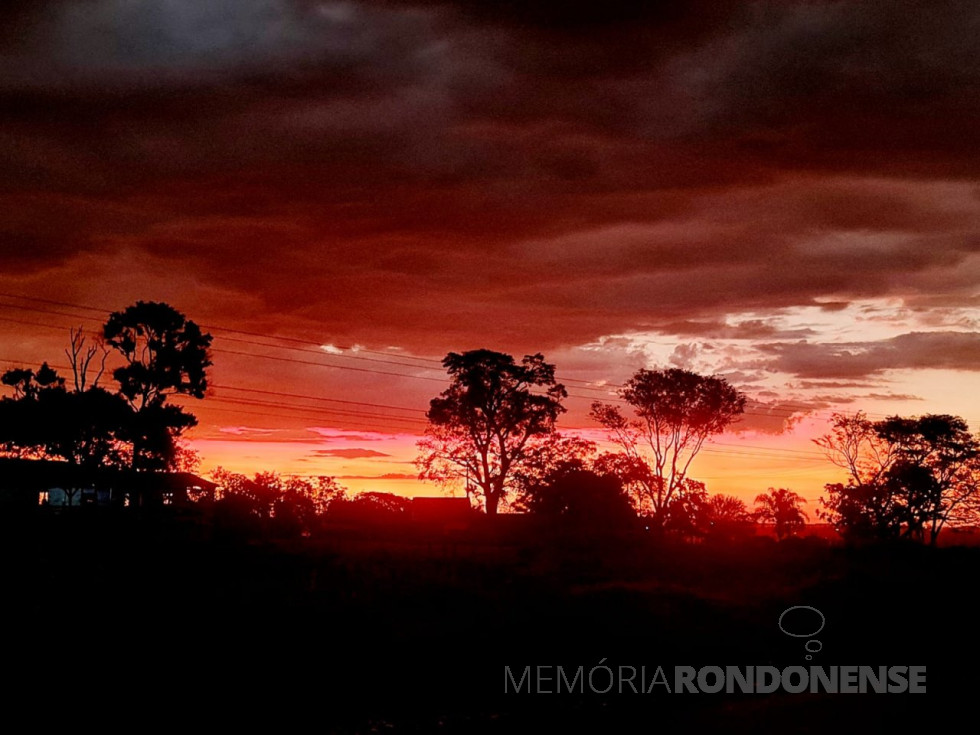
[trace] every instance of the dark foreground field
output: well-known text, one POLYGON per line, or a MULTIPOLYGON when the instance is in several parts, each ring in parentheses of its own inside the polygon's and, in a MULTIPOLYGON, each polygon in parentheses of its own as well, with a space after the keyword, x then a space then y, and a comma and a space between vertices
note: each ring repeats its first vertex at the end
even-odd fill
POLYGON ((73 517, 5 527, 2 560, 4 667, 10 679, 1 696, 6 714, 25 709, 39 724, 53 719, 142 730, 165 723, 183 727, 273 727, 279 732, 654 732, 907 732, 919 724, 945 728, 958 712, 970 713, 976 700, 977 625, 974 599, 980 548, 873 548, 849 550, 808 539, 777 544, 766 538, 725 545, 665 543, 641 535, 606 538, 567 533, 504 533, 485 528, 452 546, 378 528, 287 542, 216 538, 192 526, 159 522, 119 523, 73 517), (519 677, 525 666, 588 670, 600 663, 613 667, 664 667, 669 679, 674 665, 928 665, 927 694, 716 694, 618 693, 504 693, 505 665, 519 677), (796 604, 817 607, 826 617, 819 652, 806 662, 805 638, 789 638, 776 625, 781 611, 796 604))

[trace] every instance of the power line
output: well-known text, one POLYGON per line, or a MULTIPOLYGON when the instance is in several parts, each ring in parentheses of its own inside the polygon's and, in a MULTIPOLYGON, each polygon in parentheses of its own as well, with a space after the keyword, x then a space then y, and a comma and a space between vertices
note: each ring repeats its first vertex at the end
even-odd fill
MULTIPOLYGON (((205 410, 227 413, 231 413, 237 415, 247 415, 263 417, 282 418, 291 418, 289 417, 284 417, 280 414, 252 411, 241 409, 237 409, 209 407, 205 410)), ((383 428, 358 422, 344 421, 343 425, 344 429, 355 429, 362 431, 391 435, 393 433, 383 428)))
POLYGON ((401 373, 342 365, 335 365, 313 361, 259 354, 216 348, 212 348, 213 352, 224 354, 254 358, 260 358, 283 362, 359 372, 381 375, 443 383, 445 383, 445 379, 424 376, 408 375, 401 373))
MULTIPOLYGON (((210 396, 209 404, 199 406, 205 410, 283 418, 300 418, 304 416, 289 416, 236 409, 222 409, 209 405, 215 401, 226 404, 273 408, 297 413, 302 412, 305 417, 326 415, 383 420, 389 424, 394 422, 416 426, 423 425, 425 420, 369 412, 334 409, 264 401, 210 396)), ((267 335, 222 327, 201 325, 205 328, 260 338, 294 342, 304 347, 287 347, 228 337, 224 339, 267 349, 287 349, 315 354, 323 358, 342 358, 428 370, 433 369, 394 360, 377 360, 357 355, 334 355, 309 346, 309 341, 274 335, 267 335)), ((702 450, 709 453, 747 456, 765 459, 786 459, 778 454, 804 455, 810 457, 824 457, 821 452, 713 442, 702 450), (726 446, 748 451, 736 451, 711 448, 717 446, 726 446)), ((214 352, 252 358, 257 358, 403 378, 424 380, 443 383, 445 379, 283 357, 215 348, 214 352)), ((290 398, 412 412, 425 414, 424 410, 405 407, 225 385, 214 388, 290 398)), ((804 412, 817 416, 821 415, 810 406, 785 402, 781 406, 762 413, 747 411, 743 415, 764 417, 785 418, 804 412), (799 411, 792 410, 792 406, 799 406, 799 411)), ((0 306, 18 310, 97 322, 102 321, 95 317, 0 302, 0 306)), ((2 296, 97 312, 105 314, 108 310, 71 303, 5 293, 0 293, 2 296)), ((1 316, 1 321, 61 331, 64 327, 1 316)), ((602 387, 588 385, 579 389, 606 392, 623 385, 610 384, 602 387)), ((442 364, 437 360, 406 355, 406 359, 442 364)), ((569 397, 595 401, 598 397, 569 393, 569 397)), ((624 399, 607 396, 606 401, 627 404, 624 399)), ((566 382, 590 383, 590 381, 567 378, 566 382)), ((387 427, 370 426, 371 431, 385 431, 387 427)), ((360 349, 389 357, 389 353, 360 349)), ((69 370, 68 366, 52 365, 58 369, 69 370)), ((13 364, 31 362, 2 360, 13 364)), ((887 415, 864 412, 870 415, 887 415)))
MULTIPOLYGON (((213 352, 245 357, 344 370, 402 378, 444 383, 446 378, 439 378, 312 361, 218 348, 213 348, 213 352)), ((285 339, 307 345, 307 349, 286 347, 243 340, 237 341, 269 349, 292 349, 316 354, 323 358, 334 358, 369 361, 411 367, 420 367, 401 362, 376 360, 360 356, 323 354, 321 350, 308 348, 309 342, 297 339, 266 335, 221 327, 209 326, 208 328, 270 339, 285 339)), ((764 412, 744 411, 742 415, 763 418, 790 418, 798 414, 804 414, 816 418, 829 416, 832 412, 803 404, 785 402, 764 412), (791 406, 799 406, 797 411, 791 406)), ((0 296, 40 302, 103 313, 108 313, 96 307, 0 292, 0 296)), ((98 321, 95 317, 84 317, 63 312, 4 303, 0 305, 27 311, 98 321)), ((57 326, 4 317, 0 317, 3 321, 50 329, 64 329, 57 326)), ((568 393, 569 398, 593 401, 600 400, 598 396, 586 396, 575 393, 568 393)), ((607 395, 604 401, 629 405, 624 399, 607 395)), ((887 417, 891 414, 864 411, 869 416, 887 417)), ((588 386, 580 389, 599 391, 606 389, 588 386)), ((610 383, 610 388, 617 387, 610 383)))
MULTIPOLYGON (((390 433, 391 424, 409 424, 416 431, 427 422, 409 418, 374 413, 302 406, 273 402, 253 401, 215 396, 209 396, 203 403, 192 405, 195 410, 210 411, 284 419, 311 418, 315 419, 326 418, 332 421, 335 416, 344 416, 344 426, 364 429, 379 433, 390 433), (291 411, 295 415, 214 407, 212 403, 220 403, 224 405, 235 405, 291 411), (350 417, 357 419, 368 419, 370 424, 349 422, 350 417)), ((739 447, 737 451, 712 448, 713 444, 705 447, 700 451, 714 454, 744 456, 768 460, 790 459, 775 452, 813 455, 805 451, 737 444, 728 446, 739 447)), ((24 361, 0 359, 4 363, 22 364, 24 361)), ((404 408, 377 404, 371 404, 383 408, 404 408)), ((64 366, 52 365, 58 369, 65 369, 64 366)), ((174 398, 187 399, 178 395, 174 398)), ((395 425, 395 428, 409 428, 395 425)))
MULTIPOLYGON (((200 324, 201 327, 208 330, 238 334, 269 340, 286 341, 303 346, 296 347, 263 343, 231 337, 223 338, 230 341, 273 349, 285 349, 342 359, 359 360, 426 370, 436 369, 394 360, 379 360, 359 355, 326 353, 321 347, 311 347, 312 341, 295 338, 264 334, 214 325, 200 324)), ((571 378, 560 378, 559 382, 580 384, 577 389, 609 393, 610 389, 615 390, 627 387, 623 384, 609 384, 605 386, 592 385, 595 381, 571 378)), ((36 301, 108 314, 110 310, 65 302, 15 295, 0 291, 0 296, 36 301)), ((102 321, 94 317, 77 316, 69 313, 11 304, 0 303, 0 306, 8 306, 16 309, 89 320, 89 321, 102 321)), ((432 358, 409 356, 398 356, 403 358, 417 360, 441 366, 443 361, 432 358)), ((366 352, 392 357, 389 353, 358 347, 359 352, 366 352)), ((811 407, 800 405, 804 411, 811 407)))
POLYGON ((413 408, 347 400, 282 392, 216 384, 211 384, 213 388, 217 389, 232 390, 245 392, 303 399, 362 406, 394 409, 420 413, 426 413, 421 409, 413 408))
MULTIPOLYGON (((257 358, 329 368, 412 379, 417 379, 443 383, 444 379, 432 378, 425 376, 416 376, 404 374, 350 366, 326 364, 312 361, 301 360, 290 358, 219 349, 214 349, 211 351, 227 354, 252 358, 257 358)), ((55 326, 0 317, 1 320, 41 327, 52 329, 62 329, 55 326)), ((746 411, 741 415, 769 418, 775 417, 770 413, 758 413, 746 411)), ((569 393, 567 397, 595 401, 594 397, 585 396, 569 393)), ((376 406, 404 410, 413 410, 406 407, 373 404, 376 406)), ((609 398, 608 401, 628 405, 626 401, 622 399, 609 398)), ((313 400, 340 401, 340 399, 321 399, 313 398, 313 400)), ((788 418, 794 414, 789 414, 785 416, 776 415, 775 418, 788 418)), ((300 397, 306 399, 311 397, 292 394, 293 397, 300 397)), ((60 369, 69 370, 68 366, 56 366, 60 369)), ((819 417, 821 413, 813 412, 812 417, 819 417)), ((236 388, 240 390, 257 390, 253 389, 236 388)))
MULTIPOLYGON (((352 370, 361 372, 409 378, 418 378, 443 382, 441 379, 426 378, 419 376, 412 376, 395 373, 343 366, 331 365, 306 361, 300 361, 288 358, 222 350, 212 350, 219 352, 229 353, 237 355, 262 358, 281 361, 296 362, 322 367, 352 370)), ((339 399, 321 398, 306 396, 302 396, 298 394, 280 394, 307 399, 366 405, 381 405, 359 402, 343 401, 339 399)), ((60 329, 62 328, 20 320, 8 320, 0 316, 0 320, 7 321, 52 329, 60 329)), ((246 391, 263 392, 271 394, 277 394, 275 392, 225 386, 230 389, 246 391)), ((581 396, 574 394, 567 394, 571 398, 578 398, 593 400, 593 397, 581 396)), ((420 409, 410 409, 405 407, 385 406, 402 410, 415 410, 425 413, 420 409)), ((769 417, 769 414, 754 414, 746 411, 744 415, 769 417)), ((628 403, 621 399, 612 399, 608 400, 624 404, 628 403)), ((51 366, 59 369, 70 370, 68 366, 51 366)))
MULTIPOLYGON (((202 329, 273 340, 285 341, 304 346, 299 348, 285 347, 281 345, 269 345, 226 337, 227 340, 281 349, 297 349, 301 351, 320 353, 323 349, 309 348, 313 341, 281 335, 273 335, 215 325, 201 324, 202 329)), ((102 314, 109 314, 113 310, 67 302, 20 295, 7 292, 0 292, 0 297, 13 298, 91 311, 102 314)), ((360 347, 346 348, 354 351, 413 360, 443 367, 443 359, 401 354, 393 355, 389 352, 360 347)), ((571 382, 583 384, 583 389, 596 390, 603 390, 603 387, 590 387, 595 381, 571 378, 563 378, 561 382, 571 382)), ((337 355, 335 356, 401 365, 409 367, 422 367, 413 364, 387 361, 377 361, 354 355, 337 355)), ((94 317, 84 317, 59 312, 34 309, 39 312, 85 319, 92 321, 101 321, 94 317)), ((27 307, 5 304, 0 304, 22 309, 29 309, 27 307)), ((613 387, 625 387, 620 384, 613 387)))
MULTIPOLYGON (((241 399, 219 398, 209 399, 216 400, 226 403, 290 409, 294 410, 323 411, 340 415, 383 418, 389 421, 398 421, 411 423, 417 426, 426 424, 425 420, 374 413, 345 411, 330 409, 319 409, 312 407, 270 402, 250 401, 241 399)), ((773 458, 785 458, 780 456, 784 454, 802 455, 824 459, 825 455, 821 452, 812 450, 802 450, 774 447, 762 447, 751 445, 719 442, 711 441, 710 447, 724 446, 739 449, 757 449, 756 456, 764 456, 760 452, 771 453, 773 458)), ((296 396, 296 394, 282 394, 271 391, 255 391, 266 394, 277 395, 296 396)), ((381 408, 400 408, 383 404, 367 404, 381 408)), ((739 452, 723 452, 730 454, 735 454, 739 452)))
MULTIPOLYGON (((368 412, 294 405, 282 403, 231 398, 224 398, 216 396, 205 399, 209 402, 260 407, 276 408, 284 410, 299 411, 304 413, 308 416, 349 416, 361 418, 376 418, 383 419, 387 422, 418 427, 426 424, 425 420, 368 412)), ((206 410, 207 406, 202 403, 199 408, 195 404, 195 410, 206 410)))

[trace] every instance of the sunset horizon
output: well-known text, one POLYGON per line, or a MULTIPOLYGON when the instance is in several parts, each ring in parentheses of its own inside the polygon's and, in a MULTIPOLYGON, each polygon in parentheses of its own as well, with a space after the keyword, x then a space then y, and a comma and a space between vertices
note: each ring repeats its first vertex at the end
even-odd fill
MULTIPOLYGON (((396 346, 370 345, 343 347, 284 334, 261 334, 228 326, 213 325, 207 318, 198 319, 215 337, 211 382, 205 399, 177 398, 200 422, 184 436, 189 447, 199 453, 201 473, 208 475, 218 468, 250 475, 263 471, 303 477, 331 476, 353 492, 390 492, 405 496, 464 493, 459 482, 447 486, 419 479, 415 463, 417 442, 424 432, 428 403, 449 382, 439 356, 412 353, 396 346)), ((557 379, 568 388, 567 413, 559 419, 558 430, 612 448, 604 429, 587 416, 590 402, 600 400, 622 403, 617 390, 635 369, 679 367, 727 378, 750 398, 745 411, 727 432, 708 441, 690 476, 705 483, 709 493, 735 495, 749 503, 769 487, 788 487, 807 499, 812 523, 826 484, 843 480, 845 476, 812 441, 829 431, 833 414, 855 415, 860 411, 874 421, 896 415, 957 414, 976 427, 980 397, 969 395, 970 370, 885 369, 860 353, 872 347, 856 347, 847 335, 861 325, 858 320, 828 335, 843 341, 821 343, 822 349, 859 364, 854 368, 834 362, 793 373, 758 366, 759 355, 813 343, 804 341, 771 342, 761 349, 749 339, 722 339, 675 343, 662 335, 603 337, 588 345, 555 350, 574 366, 566 372, 559 357, 557 379), (747 376, 743 367, 755 362, 755 374, 747 376), (711 354, 728 350, 738 357, 711 354)), ((4 367, 35 367, 45 361, 65 373, 63 354, 70 330, 80 325, 91 340, 99 337, 99 307, 5 292, 0 300, 12 316, 0 320, 0 329, 28 329, 32 343, 45 345, 46 353, 35 347, 33 357, 0 356, 4 367)), ((882 366, 907 357, 895 354, 894 341, 925 333, 904 333, 877 341, 882 366)), ((964 335, 953 330, 934 334, 964 335)), ((837 305, 832 314, 847 310, 837 305)), ((814 333, 815 320, 806 329, 814 333)))

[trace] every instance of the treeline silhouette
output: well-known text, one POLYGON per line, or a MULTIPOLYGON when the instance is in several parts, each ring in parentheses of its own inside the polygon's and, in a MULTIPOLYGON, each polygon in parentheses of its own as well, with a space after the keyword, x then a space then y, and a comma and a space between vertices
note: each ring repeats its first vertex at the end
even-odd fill
POLYGON ((181 436, 198 422, 194 416, 181 407, 168 402, 168 397, 178 394, 203 399, 207 388, 207 369, 211 364, 209 348, 213 338, 168 304, 141 301, 123 310, 111 314, 93 343, 88 342, 81 329, 71 331, 70 347, 65 350, 71 369, 71 383, 45 362, 37 369, 21 368, 5 371, 0 381, 13 390, 13 396, 0 399, 0 444, 9 456, 56 459, 87 467, 126 467, 142 470, 171 470, 193 466, 194 458, 180 443, 181 436), (111 370, 112 388, 101 386, 109 359, 119 364, 111 370))
MULTIPOLYGON (((352 494, 332 477, 290 477, 271 472, 257 472, 252 477, 218 468, 211 476, 219 489, 196 491, 192 508, 184 508, 183 517, 213 526, 218 532, 249 538, 325 538, 343 531, 372 533, 393 538, 411 530, 429 532, 414 538, 449 537, 457 543, 493 528, 518 535, 552 530, 591 535, 598 538, 651 532, 651 517, 638 514, 618 477, 584 468, 584 464, 549 474, 543 483, 530 486, 514 504, 515 512, 494 518, 478 512, 465 498, 410 498, 387 492, 368 491, 352 494)), ((735 496, 709 495, 700 483, 675 504, 658 537, 686 541, 743 541, 756 536, 760 523, 779 541, 794 535, 805 527, 801 496, 784 489, 772 489, 758 496, 752 508, 735 496)))
MULTIPOLYGON (((752 510, 738 497, 710 493, 690 472, 706 442, 738 423, 748 398, 724 379, 675 368, 637 371, 618 392, 622 405, 594 401, 589 415, 605 430, 613 452, 556 428, 568 394, 541 353, 522 357, 484 349, 446 355, 448 387, 431 401, 416 460, 419 476, 462 491, 473 506, 493 518, 503 509, 567 528, 614 531, 631 529, 689 540, 734 539, 753 534, 761 523, 779 540, 801 533, 809 520, 802 497, 787 488, 772 488, 758 495, 752 510)), ((63 376, 49 366, 9 369, 0 378, 13 394, 0 399, 0 448, 6 456, 63 461, 80 468, 124 468, 145 473, 194 469, 197 459, 181 439, 197 417, 167 400, 172 396, 206 397, 212 336, 169 304, 142 301, 110 315, 97 336, 72 329, 66 351, 71 375, 63 376)), ((860 413, 852 417, 834 414, 830 432, 815 441, 829 459, 848 473, 847 483, 829 483, 815 515, 852 543, 904 539, 935 544, 943 527, 976 525, 980 516, 980 443, 958 416, 893 417, 873 423, 860 413)), ((219 489, 193 493, 198 519, 253 536, 293 537, 314 535, 330 524, 412 519, 411 501, 385 492, 350 495, 332 478, 283 477, 266 471, 251 478, 221 470, 213 474, 219 489)))
POLYGON ((370 528, 407 522, 411 518, 412 500, 392 493, 369 491, 352 495, 332 477, 320 476, 312 478, 286 477, 273 472, 257 472, 252 477, 218 468, 212 475, 220 490, 197 495, 195 507, 199 517, 212 524, 220 531, 238 533, 246 536, 281 538, 318 537, 340 526, 351 525, 370 528))

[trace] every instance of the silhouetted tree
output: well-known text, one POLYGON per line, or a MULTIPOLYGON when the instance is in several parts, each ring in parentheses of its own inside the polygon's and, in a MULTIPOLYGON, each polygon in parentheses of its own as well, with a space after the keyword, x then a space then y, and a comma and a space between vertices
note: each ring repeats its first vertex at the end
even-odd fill
POLYGON ((704 535, 703 521, 704 515, 704 509, 709 501, 707 491, 704 483, 685 477, 677 486, 659 514, 654 514, 651 519, 654 523, 658 521, 664 530, 688 538, 695 538, 704 535))
POLYGON ((128 460, 128 447, 123 442, 133 414, 126 402, 119 396, 99 388, 91 388, 82 392, 52 391, 41 397, 40 402, 48 404, 40 409, 40 415, 48 427, 45 431, 48 435, 46 450, 48 454, 66 459, 78 465, 122 467, 128 460))
POLYGON ((903 510, 906 533, 934 545, 942 529, 954 514, 978 492, 978 466, 980 462, 980 441, 969 432, 966 422, 961 417, 931 414, 915 418, 890 417, 876 424, 878 435, 894 447, 895 461, 886 474, 885 481, 903 510))
POLYGON ((185 440, 181 439, 175 443, 175 447, 173 467, 175 471, 194 473, 199 473, 201 462, 201 457, 199 451, 191 448, 185 440))
POLYGON ((408 519, 411 508, 411 499, 391 493, 372 491, 356 493, 353 497, 346 497, 338 500, 330 505, 327 515, 329 519, 340 522, 369 524, 378 523, 388 523, 408 519))
POLYGON ((847 483, 830 483, 825 486, 828 496, 820 498, 823 509, 818 511, 818 517, 831 523, 842 537, 851 542, 862 540, 883 540, 899 537, 902 529, 902 512, 892 491, 883 480, 895 460, 895 447, 879 435, 873 422, 869 420, 864 412, 858 412, 852 416, 835 412, 831 417, 831 432, 813 440, 824 452, 831 462, 847 472, 847 483))
POLYGON ((751 514, 743 500, 735 496, 719 494, 709 496, 700 513, 697 525, 706 536, 712 536, 729 540, 737 536, 747 534, 747 528, 753 519, 751 514))
POLYGON ((285 477, 273 472, 258 472, 251 478, 219 468, 213 474, 213 480, 220 485, 220 496, 215 503, 215 511, 223 522, 267 531, 277 536, 293 536, 312 531, 315 527, 317 518, 325 513, 332 503, 343 497, 343 490, 333 478, 324 476, 311 479, 295 477, 285 477))
POLYGON ((8 370, 0 377, 0 383, 13 389, 14 395, 0 399, 0 445, 5 453, 28 458, 48 458, 47 446, 51 437, 52 426, 50 422, 53 417, 48 409, 52 402, 47 398, 49 394, 64 392, 64 381, 45 362, 37 372, 28 368, 16 368, 8 370))
POLYGON ((449 353, 443 361, 450 377, 450 386, 431 402, 427 415, 429 423, 424 438, 418 442, 419 453, 416 463, 420 470, 420 478, 445 483, 460 481, 466 483, 467 492, 482 498, 487 514, 495 515, 499 505, 511 489, 515 474, 528 459, 530 446, 537 441, 544 441, 553 432, 556 419, 565 410, 560 402, 567 396, 564 387, 555 381, 554 366, 545 362, 542 354, 526 355, 519 364, 509 355, 488 350, 476 350, 463 353, 449 353))
POLYGON ((122 311, 111 314, 103 329, 105 342, 125 359, 125 364, 113 370, 113 377, 119 384, 119 390, 133 408, 135 415, 130 438, 132 445, 132 463, 135 468, 167 468, 172 466, 175 458, 175 440, 188 428, 196 425, 196 418, 179 407, 166 404, 167 396, 178 394, 203 398, 207 388, 207 369, 211 364, 209 349, 212 338, 176 309, 165 303, 140 301, 122 311))
POLYGON ((665 525, 667 507, 684 485, 691 462, 709 437, 723 431, 743 412, 746 398, 722 378, 701 375, 681 369, 652 370, 640 369, 627 383, 619 394, 634 410, 636 420, 625 417, 619 407, 599 402, 593 403, 590 415, 608 430, 610 439, 621 447, 621 465, 628 473, 623 482, 637 489, 643 501, 652 507, 654 523, 665 525), (641 472, 643 464, 649 469, 641 472))
POLYGON ((261 520, 268 520, 272 515, 273 504, 281 493, 279 478, 272 473, 256 473, 252 479, 243 474, 230 472, 220 467, 212 473, 212 480, 219 485, 220 498, 218 503, 224 503, 226 507, 231 508, 237 513, 253 516, 261 520))
POLYGON ((816 440, 832 461, 848 470, 848 484, 827 484, 828 497, 820 499, 824 509, 820 515, 833 524, 848 540, 889 538, 899 535, 935 544, 945 523, 974 517, 980 472, 980 441, 970 433, 964 419, 948 415, 928 415, 913 418, 893 417, 872 424, 862 413, 851 418, 835 414, 833 433, 816 440))
POLYGON ((45 362, 37 371, 23 368, 6 371, 0 381, 13 389, 15 395, 0 402, 0 444, 8 451, 27 457, 65 459, 76 464, 119 466, 123 462, 140 469, 174 469, 186 452, 178 445, 179 436, 197 420, 178 406, 166 404, 167 396, 177 393, 202 397, 206 388, 206 368, 211 364, 207 352, 211 338, 167 304, 139 302, 123 311, 112 314, 104 327, 104 342, 89 343, 80 328, 70 330, 70 346, 65 351, 72 370, 73 391, 66 388, 66 381, 45 362), (111 345, 126 361, 112 373, 120 385, 118 393, 111 393, 98 386, 111 345), (93 372, 93 360, 99 360, 93 372))
POLYGON ((630 496, 637 511, 646 516, 652 516, 654 512, 654 501, 659 483, 650 464, 642 456, 621 452, 604 452, 596 457, 591 464, 591 468, 600 474, 613 474, 619 479, 630 496))
POLYGON ((831 462, 847 472, 849 484, 856 486, 876 484, 895 460, 895 446, 880 435, 875 424, 869 420, 864 412, 858 412, 852 416, 839 413, 832 414, 830 432, 812 441, 820 447, 831 462))
POLYGON ((177 466, 179 454, 179 438, 187 430, 197 424, 197 418, 186 412, 182 407, 170 404, 152 404, 138 411, 134 408, 124 436, 131 446, 131 463, 134 468, 154 470, 174 470, 177 466))
POLYGON ((596 449, 594 442, 553 432, 542 439, 529 444, 523 461, 513 470, 512 484, 515 498, 512 505, 519 510, 528 511, 530 498, 542 487, 554 482, 557 478, 572 472, 590 470, 596 449))
POLYGON ((798 494, 783 488, 777 489, 769 488, 767 493, 759 494, 755 500, 756 507, 755 514, 758 520, 763 523, 772 524, 778 541, 794 534, 806 525, 807 516, 800 506, 807 501, 798 494))
POLYGON ((624 486, 637 513, 657 528, 687 537, 695 537, 708 533, 708 509, 710 498, 703 482, 686 477, 679 481, 668 499, 663 489, 666 480, 656 476, 654 468, 642 457, 621 452, 617 453, 607 452, 598 456, 591 464, 592 469, 598 473, 616 476, 624 486), (666 498, 658 508, 658 500, 662 498, 666 498))
MULTIPOLYGON (((7 371, 0 380, 14 389, 14 397, 0 398, 0 447, 6 453, 25 458, 35 459, 64 460, 78 466, 124 466, 128 461, 128 447, 124 440, 132 418, 132 410, 121 396, 94 387, 83 391, 68 391, 62 378, 45 363, 38 371, 19 369, 7 371)), ((64 487, 67 501, 70 505, 77 488, 64 487)))
POLYGON ((636 519, 636 513, 618 478, 613 475, 601 475, 591 471, 579 469, 571 469, 557 473, 549 480, 536 486, 521 499, 523 505, 529 513, 556 519, 560 518, 578 525, 597 529, 624 526, 636 519))
POLYGON ((40 392, 46 389, 58 389, 64 387, 65 380, 54 371, 45 361, 37 371, 24 368, 16 368, 8 370, 0 378, 0 382, 14 389, 14 399, 24 398, 31 399, 36 398, 40 392))
POLYGON ((881 541, 900 537, 902 530, 901 519, 903 514, 897 507, 897 500, 892 491, 885 483, 877 482, 857 485, 852 483, 833 483, 824 485, 828 495, 820 499, 822 509, 817 511, 818 517, 834 526, 835 530, 848 542, 881 541))
POLYGON ((98 388, 78 392, 65 390, 65 381, 45 364, 36 372, 19 368, 3 374, 2 382, 15 388, 15 397, 0 399, 0 444, 7 451, 23 457, 46 459, 63 459, 77 465, 96 466, 120 466, 126 461, 127 453, 123 440, 132 416, 130 408, 121 397, 98 388))

